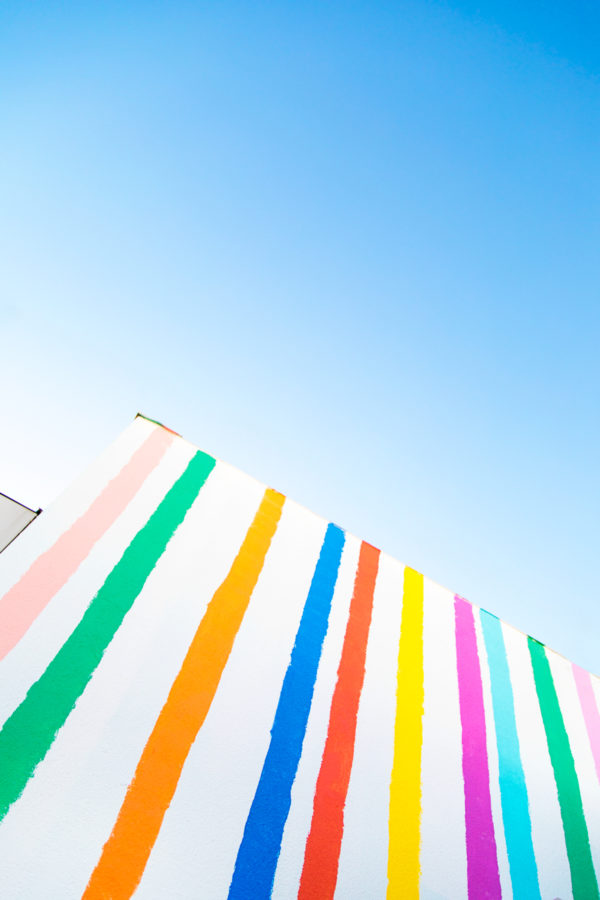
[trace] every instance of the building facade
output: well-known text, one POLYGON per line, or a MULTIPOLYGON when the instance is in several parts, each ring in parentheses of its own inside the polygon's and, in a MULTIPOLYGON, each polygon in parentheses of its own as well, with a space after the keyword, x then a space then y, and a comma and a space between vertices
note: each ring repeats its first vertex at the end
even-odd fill
POLYGON ((140 416, 112 446, 0 556, 0 897, 54 900, 135 898, 139 900, 277 898, 372 900, 379 898, 597 899, 600 855, 600 680, 400 562, 140 416))

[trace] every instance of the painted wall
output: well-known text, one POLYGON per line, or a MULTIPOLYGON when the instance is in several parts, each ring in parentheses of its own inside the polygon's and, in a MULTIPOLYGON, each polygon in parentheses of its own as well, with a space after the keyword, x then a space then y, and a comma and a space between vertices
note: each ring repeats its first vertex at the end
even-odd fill
POLYGON ((443 588, 149 421, 138 417, 97 462, 0 557, 0 897, 31 900, 219 898, 362 898, 597 898, 600 863, 600 680, 443 588))

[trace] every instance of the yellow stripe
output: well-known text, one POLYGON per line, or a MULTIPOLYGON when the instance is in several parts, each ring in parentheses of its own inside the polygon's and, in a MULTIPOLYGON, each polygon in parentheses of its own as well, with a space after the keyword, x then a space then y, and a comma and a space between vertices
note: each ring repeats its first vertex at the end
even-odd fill
POLYGON ((388 870, 387 900, 418 898, 420 869, 421 768, 422 724, 424 697, 423 662, 423 576, 407 566, 404 576, 403 600, 398 662, 394 754, 390 791, 388 870))

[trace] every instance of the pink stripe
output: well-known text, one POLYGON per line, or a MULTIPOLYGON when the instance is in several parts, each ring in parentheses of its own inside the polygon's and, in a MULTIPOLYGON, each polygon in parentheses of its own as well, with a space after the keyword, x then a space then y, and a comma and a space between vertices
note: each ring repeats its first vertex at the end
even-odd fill
POLYGON ((589 672, 572 663, 573 672, 586 727, 588 734, 597 774, 600 781, 600 716, 591 681, 591 676, 589 672))
POLYGON ((455 595, 455 621, 460 713, 461 717, 467 860, 468 897, 500 900, 501 893, 494 828, 491 807, 486 736, 486 728, 481 677, 473 612, 471 604, 455 595))
POLYGON ((158 427, 134 453, 129 461, 122 469, 106 486, 83 515, 45 552, 38 557, 20 579, 0 600, 0 660, 4 657, 19 641, 52 598, 74 573, 96 543, 104 534, 131 501, 147 477, 159 462, 173 441, 173 435, 158 427))

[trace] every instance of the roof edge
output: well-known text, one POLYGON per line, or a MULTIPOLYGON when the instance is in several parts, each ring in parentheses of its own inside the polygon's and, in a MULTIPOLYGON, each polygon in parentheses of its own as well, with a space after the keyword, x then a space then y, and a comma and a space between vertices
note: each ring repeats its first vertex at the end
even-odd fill
POLYGON ((154 424, 175 435, 182 438, 182 435, 165 425, 161 422, 145 415, 140 412, 137 412, 135 418, 142 418, 154 424))

